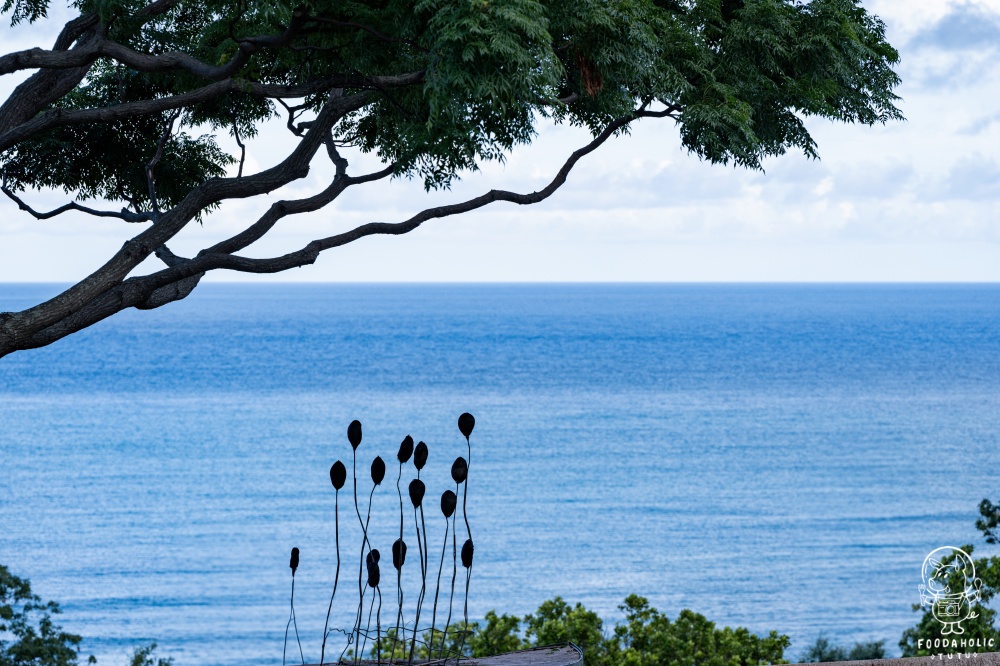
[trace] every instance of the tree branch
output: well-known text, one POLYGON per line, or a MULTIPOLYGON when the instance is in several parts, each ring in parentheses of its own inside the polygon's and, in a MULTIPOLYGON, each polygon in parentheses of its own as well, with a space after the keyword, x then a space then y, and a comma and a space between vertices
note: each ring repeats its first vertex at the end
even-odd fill
POLYGON ((31 215, 36 219, 43 220, 52 218, 72 210, 88 214, 95 217, 116 218, 132 223, 136 223, 152 221, 153 217, 151 213, 134 213, 123 208, 120 212, 97 210, 72 202, 66 204, 48 212, 39 212, 33 209, 21 199, 3 183, 0 187, 0 191, 15 203, 19 209, 31 215))
POLYGON ((347 88, 394 87, 411 85, 423 80, 424 72, 416 72, 386 77, 359 77, 353 76, 333 77, 303 85, 282 86, 230 79, 210 84, 196 90, 168 97, 126 103, 108 107, 73 110, 57 109, 46 111, 0 135, 0 153, 34 135, 53 128, 120 120, 132 117, 144 116, 182 108, 237 92, 247 93, 266 98, 292 98, 303 97, 337 88, 347 88))
MULTIPOLYGON (((0 107, 0 136, 14 127, 29 120, 42 110, 77 86, 86 75, 90 67, 90 61, 74 67, 58 70, 44 70, 37 72, 16 87, 9 97, 0 107)), ((96 14, 88 14, 68 22, 57 37, 53 52, 69 56, 85 51, 98 39, 101 28, 96 14), (81 42, 66 52, 77 40, 81 42)))
POLYGON ((234 247, 220 244, 202 252, 190 262, 148 277, 160 275, 169 282, 168 272, 175 271, 178 277, 184 277, 187 273, 223 269, 254 273, 273 273, 314 263, 319 254, 328 249, 345 245, 365 237, 378 234, 401 235, 414 230, 426 221, 469 212, 497 201, 506 201, 523 205, 537 203, 549 197, 566 182, 567 176, 579 160, 597 148, 617 132, 640 117, 658 117, 659 113, 641 112, 637 111, 612 122, 588 144, 573 152, 547 186, 535 192, 520 194, 502 190, 492 190, 478 197, 460 203, 427 209, 402 222, 394 223, 375 222, 362 225, 350 231, 311 242, 302 249, 279 257, 256 259, 233 255, 234 247))
MULTIPOLYGON (((136 305, 136 309, 153 309, 184 298, 191 293, 205 273, 198 273, 190 277, 154 290, 143 302, 136 305)), ((167 246, 163 245, 155 251, 155 255, 167 266, 176 266, 190 260, 173 253, 167 246)))
POLYGON ((306 128, 297 127, 294 123, 296 117, 295 112, 304 109, 305 105, 290 106, 282 98, 276 98, 276 101, 288 112, 288 119, 286 125, 290 132, 297 136, 301 136, 302 133, 306 128))
POLYGON ((547 98, 541 97, 538 99, 538 103, 546 106, 567 106, 578 100, 580 96, 574 92, 567 96, 562 98, 547 98))
POLYGON ((296 200, 275 202, 259 220, 239 234, 201 251, 198 256, 213 254, 229 254, 242 250, 258 240, 271 230, 279 220, 289 215, 313 212, 326 206, 338 197, 344 190, 353 185, 376 181, 391 175, 395 169, 395 165, 390 165, 379 171, 359 177, 349 177, 344 171, 347 165, 344 159, 342 168, 338 164, 338 174, 326 189, 312 197, 296 200))
POLYGON ((180 0, 153 0, 155 1, 146 6, 137 13, 137 15, 146 18, 157 16, 162 14, 180 2, 180 0))
MULTIPOLYGON (((198 77, 213 81, 219 81, 233 76, 246 64, 253 53, 265 48, 278 48, 290 43, 301 28, 307 16, 303 10, 295 10, 287 28, 279 35, 262 35, 240 39, 237 53, 226 63, 215 66, 204 63, 188 54, 177 51, 154 55, 142 53, 103 37, 92 41, 83 48, 68 51, 33 48, 0 56, 0 75, 26 69, 64 69, 88 66, 98 57, 108 57, 139 71, 148 72, 161 72, 173 70, 185 70, 198 77)), ((154 3, 146 8, 157 6, 157 11, 163 11, 175 2, 165 0, 162 5, 154 3)))
MULTIPOLYGON (((358 177, 350 177, 346 175, 347 160, 340 158, 336 161, 337 170, 334 182, 324 191, 310 198, 298 200, 277 202, 253 225, 240 234, 224 241, 203 252, 233 252, 245 248, 263 236, 282 218, 288 215, 312 212, 323 207, 331 202, 349 186, 373 181, 387 177, 393 173, 396 165, 390 165, 380 171, 358 177)), ((199 272, 193 276, 156 288, 142 304, 135 306, 139 309, 153 309, 174 301, 183 299, 188 296, 206 272, 199 272)), ((178 266, 190 260, 177 256, 164 245, 154 253, 169 267, 178 266)), ((331 146, 328 140, 328 149, 336 153, 336 148, 331 146)))
MULTIPOLYGON (((26 341, 40 331, 53 326, 71 326, 81 320, 78 313, 108 307, 106 296, 122 285, 128 274, 154 251, 165 244, 202 210, 225 199, 250 197, 272 191, 308 174, 310 162, 338 119, 368 103, 370 92, 343 97, 341 93, 327 101, 310 129, 287 158, 274 167, 248 177, 212 179, 195 188, 176 206, 162 215, 159 222, 125 243, 115 255, 95 272, 52 299, 21 312, 0 314, 0 357, 22 347, 26 341)), ((181 277, 192 277, 199 270, 181 277)), ((142 298, 148 298, 153 289, 142 298)), ((129 307, 137 304, 130 301, 129 307)))
POLYGON ((236 142, 241 151, 237 176, 238 179, 242 177, 246 154, 246 147, 240 138, 237 124, 237 120, 235 112, 232 112, 233 130, 233 135, 236 142))
MULTIPOLYGON (((170 274, 172 279, 163 279, 164 271, 141 277, 131 278, 105 292, 77 311, 28 337, 19 344, 18 349, 31 349, 47 345, 127 308, 152 309, 187 297, 207 271, 189 271, 196 260, 186 260, 175 255, 164 245, 155 253, 169 267, 166 271, 178 271, 181 275, 170 274)), ((382 170, 359 177, 342 176, 322 192, 307 199, 275 203, 257 223, 240 234, 209 249, 213 252, 235 251, 247 246, 265 234, 278 220, 290 214, 311 212, 325 206, 350 185, 374 181, 392 174, 395 165, 390 165, 382 170)), ((4 314, 0 314, 0 327, 4 324, 4 314)))
POLYGON ((175 111, 169 118, 165 128, 158 141, 156 150, 150 162, 145 165, 145 171, 149 195, 154 218, 154 222, 159 220, 160 212, 156 191, 155 178, 155 169, 162 158, 164 148, 173 130, 173 126, 180 114, 180 111, 175 111))
POLYGON ((155 251, 155 255, 167 266, 176 266, 190 260, 189 259, 175 255, 165 244, 155 251))
MULTIPOLYGON (((210 81, 219 81, 230 78, 237 74, 257 51, 288 46, 302 31, 304 25, 310 21, 362 29, 386 41, 405 43, 425 53, 430 52, 409 40, 388 37, 371 28, 359 24, 318 17, 311 17, 302 9, 296 9, 286 29, 278 35, 259 35, 235 39, 239 45, 236 54, 222 65, 210 65, 184 52, 175 51, 154 55, 140 52, 109 39, 101 33, 98 38, 89 41, 76 49, 66 50, 84 31, 98 26, 97 14, 91 13, 69 22, 52 50, 34 48, 10 53, 0 56, 0 76, 27 69, 72 69, 90 66, 96 58, 107 57, 138 71, 150 73, 181 70, 210 81)), ((179 0, 157 0, 138 12, 139 16, 147 17, 160 14, 176 4, 179 0)))
MULTIPOLYGON (((641 108, 612 122, 589 143, 572 153, 547 186, 534 192, 522 194, 501 190, 492 190, 478 197, 460 203, 427 209, 402 222, 394 223, 371 222, 344 233, 313 241, 300 250, 278 257, 259 259, 243 257, 232 254, 260 238, 281 218, 296 212, 310 212, 333 200, 347 185, 346 181, 374 180, 391 174, 391 167, 359 178, 339 177, 323 192, 307 199, 276 203, 252 226, 240 234, 203 251, 193 259, 178 262, 150 275, 130 278, 99 293, 82 306, 36 330, 18 341, 17 349, 41 347, 130 307, 148 308, 185 297, 207 271, 222 269, 254 273, 272 273, 314 263, 321 252, 376 234, 402 235, 416 229, 426 221, 469 212, 498 201, 506 201, 522 205, 537 203, 549 197, 565 183, 568 175, 579 160, 595 150, 616 133, 637 119, 668 117, 680 109, 674 105, 660 111, 651 111, 641 108)), ((0 332, 7 328, 11 315, 0 315, 0 332)), ((301 143, 306 143, 319 124, 318 120, 301 143)), ((166 219, 147 232, 155 232, 166 223, 166 219)), ((0 354, 9 352, 0 346, 0 354)))

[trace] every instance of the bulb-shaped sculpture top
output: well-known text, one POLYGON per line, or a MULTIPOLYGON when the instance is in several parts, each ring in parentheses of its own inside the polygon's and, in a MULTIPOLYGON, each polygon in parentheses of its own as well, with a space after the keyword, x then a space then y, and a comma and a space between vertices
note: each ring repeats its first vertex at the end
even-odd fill
POLYGON ((359 420, 354 420, 349 424, 347 433, 349 441, 355 451, 362 441, 362 426, 359 420))
POLYGON ((462 563, 465 568, 469 568, 472 566, 474 551, 473 541, 471 539, 467 539, 463 545, 461 552, 461 557, 462 563))
POLYGON ((366 557, 366 564, 368 571, 368 585, 373 588, 378 586, 380 579, 380 572, 378 563, 380 558, 379 550, 373 548, 366 557))
POLYGON ((293 547, 291 551, 290 563, 289 565, 292 571, 293 578, 299 565, 299 550, 297 547, 293 547))
POLYGON ((403 464, 407 463, 412 455, 414 450, 414 439, 408 434, 401 443, 397 454, 397 458, 400 463, 403 464))
POLYGON ((392 546, 393 565, 397 570, 402 568, 405 563, 407 548, 405 542, 401 539, 396 539, 392 546))
POLYGON ((468 475, 468 465, 466 461, 463 457, 458 457, 453 464, 451 470, 451 475, 456 484, 459 484, 465 481, 468 475))
POLYGON ((335 489, 339 491, 345 484, 346 480, 346 467, 342 462, 338 460, 331 466, 330 473, 330 479, 335 489))
POLYGON ((418 471, 423 469, 427 461, 429 453, 427 445, 422 441, 417 444, 414 453, 414 465, 418 471))
POLYGON ((409 485, 409 495, 414 508, 420 508, 425 492, 425 485, 420 479, 413 479, 409 485))
POLYGON ((442 494, 441 501, 441 508, 442 512, 446 518, 450 518, 456 509, 457 503, 457 496, 452 490, 447 490, 442 494))
POLYGON ((371 477, 373 482, 376 486, 380 484, 384 478, 386 470, 385 464, 381 457, 377 456, 373 461, 371 465, 371 477))
POLYGON ((458 420, 458 428, 468 441, 475 426, 475 419, 472 414, 466 412, 466 413, 461 414, 458 420))

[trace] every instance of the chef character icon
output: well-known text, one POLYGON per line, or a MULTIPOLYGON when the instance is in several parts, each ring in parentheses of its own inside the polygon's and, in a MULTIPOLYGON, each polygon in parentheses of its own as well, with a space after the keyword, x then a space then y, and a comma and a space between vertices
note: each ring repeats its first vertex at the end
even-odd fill
POLYGON ((933 617, 943 624, 942 635, 963 634, 965 629, 960 625, 963 620, 979 617, 973 609, 973 604, 979 601, 982 582, 976 575, 973 561, 966 552, 958 548, 948 546, 938 548, 928 554, 923 563, 922 572, 923 584, 919 585, 922 607, 931 609, 933 617))

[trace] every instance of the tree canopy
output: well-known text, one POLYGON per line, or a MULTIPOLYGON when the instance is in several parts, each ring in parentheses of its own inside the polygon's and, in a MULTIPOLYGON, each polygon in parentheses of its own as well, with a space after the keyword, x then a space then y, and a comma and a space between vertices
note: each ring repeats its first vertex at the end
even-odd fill
MULTIPOLYGON (((20 312, 0 313, 0 354, 43 346, 127 308, 151 309, 188 296, 208 270, 274 273, 315 262, 320 253, 373 234, 405 234, 431 219, 464 213, 498 201, 529 204, 548 198, 562 185, 577 161, 639 120, 668 119, 677 124, 683 147, 708 162, 760 169, 764 160, 795 148, 814 158, 818 150, 803 121, 810 116, 870 125, 901 118, 895 95, 897 52, 886 40, 884 23, 851 0, 233 0, 73 0, 76 17, 62 26, 51 48, 34 48, 0 55, 0 75, 31 73, 0 106, 0 173, 3 193, 26 214, 42 219, 73 211, 139 224, 143 229, 103 264, 57 297, 20 312), (546 187, 526 194, 494 189, 470 200, 420 211, 402 222, 371 222, 340 234, 317 238, 297 251, 265 259, 240 255, 285 216, 317 212, 350 187, 394 177, 420 178, 427 189, 446 188, 459 176, 532 141, 541 123, 562 123, 589 129, 593 140, 570 155, 546 187), (337 169, 326 188, 307 198, 277 201, 239 233, 189 257, 176 256, 167 245, 190 222, 203 221, 228 200, 262 196, 306 176, 314 159, 329 159, 337 169), (268 157, 273 166, 247 174, 244 141, 272 119, 283 123, 294 138, 286 154, 268 157), (377 155, 385 168, 371 173, 349 174, 345 153, 351 149, 377 155), (63 190, 70 202, 52 211, 38 211, 28 202, 34 190, 63 190), (153 254, 163 262, 163 269, 137 276, 135 268, 153 254), (241 149, 235 154, 223 149, 217 137, 230 135, 241 149)), ((49 0, 2 0, 13 30, 48 17, 49 0)))

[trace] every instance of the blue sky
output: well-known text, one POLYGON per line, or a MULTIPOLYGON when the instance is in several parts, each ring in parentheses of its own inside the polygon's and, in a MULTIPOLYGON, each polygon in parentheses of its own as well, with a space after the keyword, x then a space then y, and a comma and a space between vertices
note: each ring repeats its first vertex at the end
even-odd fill
MULTIPOLYGON (((704 164, 682 151, 672 121, 645 121, 630 135, 602 148, 577 167, 564 188, 545 203, 527 208, 504 204, 467 216, 431 222, 408 236, 369 239, 326 253, 317 264, 266 280, 341 281, 1000 281, 1000 168, 996 150, 1000 143, 1000 1, 883 0, 864 3, 887 22, 890 41, 902 52, 900 96, 906 122, 871 128, 810 121, 822 160, 813 162, 793 153, 768 163, 764 174, 704 164)), ((535 145, 516 151, 504 166, 493 165, 467 178, 450 192, 426 195, 418 182, 396 181, 356 188, 323 212, 286 221, 251 253, 265 257, 297 248, 311 240, 373 220, 397 221, 425 207, 474 196, 493 187, 529 192, 547 182, 568 153, 588 139, 581 131, 543 126, 535 145)), ((137 229, 134 225, 70 215, 39 223, 5 201, 0 202, 0 281, 76 281, 95 269, 137 229)), ((200 226, 193 224, 171 245, 176 253, 192 252, 230 234, 264 210, 274 198, 309 195, 323 188, 331 173, 319 159, 308 179, 264 199, 230 203, 200 226)), ((277 123, 251 145, 248 168, 263 168, 276 161, 288 146, 287 132, 277 123)), ((3 51, 51 43, 53 26, 4 32, 3 51)), ((63 193, 28 193, 27 198, 40 209, 66 202, 63 193)), ((358 173, 377 166, 368 156, 347 155, 358 173)), ((9 91, 17 79, 2 77, 0 95, 9 91)), ((247 279, 233 274, 219 274, 212 279, 247 279)))

